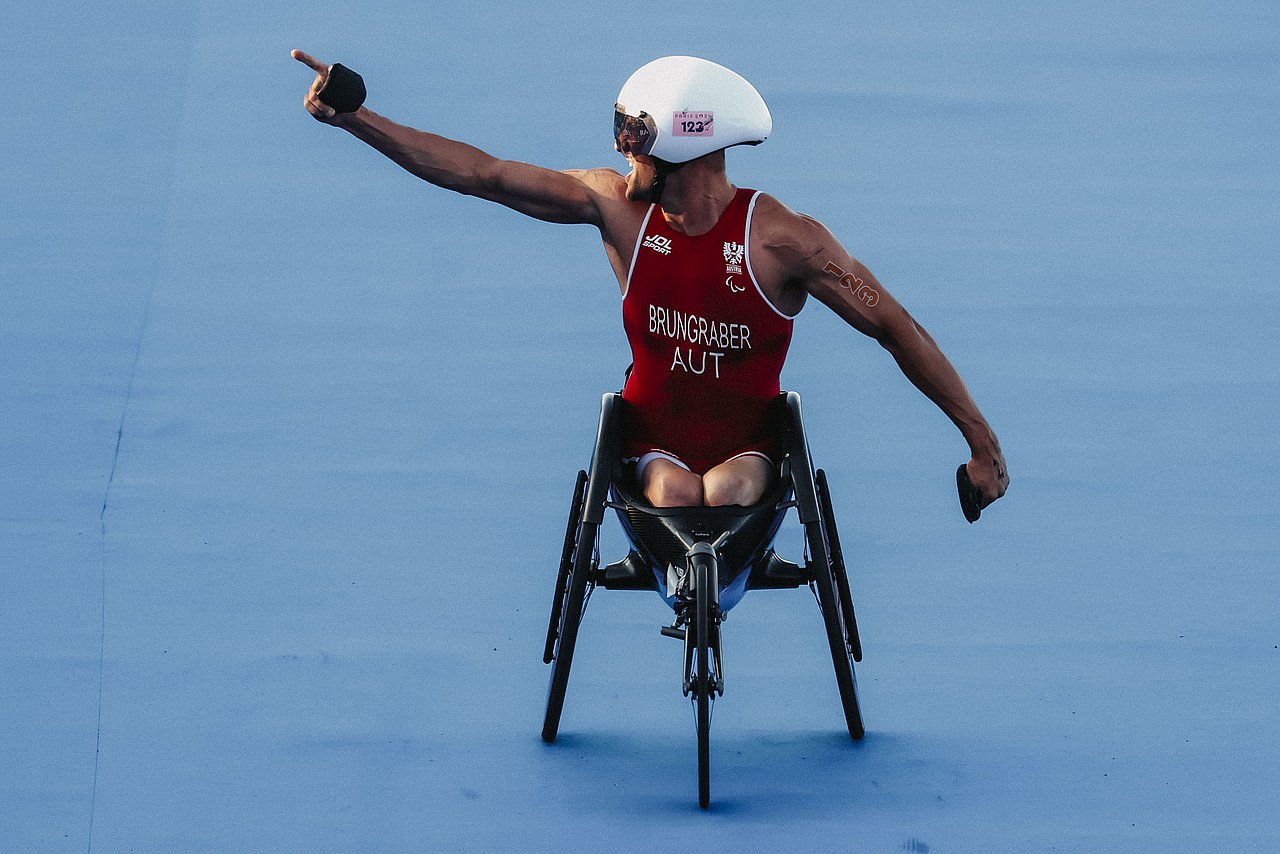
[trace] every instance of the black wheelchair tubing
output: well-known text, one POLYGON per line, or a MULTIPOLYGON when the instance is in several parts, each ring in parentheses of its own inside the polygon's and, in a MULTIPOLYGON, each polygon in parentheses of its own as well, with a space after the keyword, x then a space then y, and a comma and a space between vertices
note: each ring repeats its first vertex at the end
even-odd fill
POLYGON ((831 563, 843 611, 848 638, 854 661, 859 663, 863 660, 863 655, 853 602, 850 591, 846 566, 840 542, 827 480, 824 470, 818 469, 815 479, 822 514, 826 527, 831 563))
POLYGON ((815 565, 814 576, 843 710, 850 735, 854 740, 861 739, 864 734, 851 653, 847 644, 841 607, 826 545, 824 528, 820 520, 806 524, 806 535, 809 541, 811 559, 815 565))
POLYGON ((547 706, 542 735, 543 741, 552 742, 556 738, 565 698, 576 638, 583 614, 586 592, 590 578, 598 526, 586 522, 580 524, 575 546, 573 566, 562 606, 548 690, 547 706))
POLYGON ((571 505, 557 577, 544 652, 544 663, 550 664, 554 657, 561 609, 570 568, 578 521, 580 517, 587 478, 586 471, 579 470, 571 505))
POLYGON ((617 392, 603 395, 596 442, 593 451, 583 516, 584 520, 598 525, 603 522, 610 486, 616 475, 616 469, 620 464, 617 453, 621 397, 617 392))

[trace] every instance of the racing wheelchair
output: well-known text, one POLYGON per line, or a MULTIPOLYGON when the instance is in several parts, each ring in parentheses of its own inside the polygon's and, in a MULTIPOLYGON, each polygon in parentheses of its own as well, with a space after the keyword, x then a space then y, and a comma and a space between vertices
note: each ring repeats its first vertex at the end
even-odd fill
POLYGON ((604 394, 589 471, 578 471, 555 587, 543 661, 552 666, 542 737, 548 744, 557 738, 579 626, 594 589, 655 591, 664 597, 674 610, 674 622, 660 631, 683 642, 682 690, 694 707, 697 737, 699 805, 706 810, 710 803, 710 729, 712 705, 725 689, 720 627, 726 611, 749 590, 811 587, 819 604, 832 657, 844 719, 852 740, 865 735, 853 663, 862 661, 862 650, 825 472, 813 467, 803 426, 799 394, 787 391, 774 403, 784 454, 774 486, 753 506, 656 508, 645 502, 618 451, 626 404, 617 393, 604 394), (615 510, 632 548, 620 561, 600 564, 599 531, 609 509, 615 510), (804 530, 804 558, 799 564, 777 555, 772 543, 788 511, 794 507, 804 530))

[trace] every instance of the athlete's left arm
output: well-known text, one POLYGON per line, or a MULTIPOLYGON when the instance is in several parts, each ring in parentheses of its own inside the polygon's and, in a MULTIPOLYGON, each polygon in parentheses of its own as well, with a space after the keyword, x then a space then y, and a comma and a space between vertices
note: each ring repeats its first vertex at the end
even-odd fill
POLYGON ((818 221, 779 206, 767 227, 767 254, 778 261, 790 281, 826 305, 854 328, 878 341, 893 357, 906 377, 956 424, 970 447, 972 457, 968 463, 969 477, 981 494, 981 506, 989 505, 1005 493, 1009 480, 999 441, 956 370, 926 330, 895 299, 865 266, 849 254, 833 235, 818 221))

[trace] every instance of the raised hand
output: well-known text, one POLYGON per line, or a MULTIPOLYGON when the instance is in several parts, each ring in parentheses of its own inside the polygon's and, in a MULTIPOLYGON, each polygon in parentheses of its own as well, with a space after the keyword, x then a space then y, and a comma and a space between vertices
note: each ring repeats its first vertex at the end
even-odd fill
POLYGON ((336 111, 321 100, 319 94, 328 82, 330 73, 331 67, 306 53, 296 49, 291 52, 291 56, 296 60, 306 65, 314 71, 316 75, 304 99, 304 106, 313 117, 320 121, 332 124, 337 115, 336 111))

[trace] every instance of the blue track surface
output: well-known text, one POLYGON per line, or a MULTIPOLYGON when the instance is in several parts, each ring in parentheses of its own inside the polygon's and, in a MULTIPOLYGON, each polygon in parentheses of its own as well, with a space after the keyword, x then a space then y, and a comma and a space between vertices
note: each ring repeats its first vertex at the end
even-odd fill
POLYGON ((792 850, 890 852, 1279 851, 1280 717, 1278 366, 1280 15, 1269 3, 899 4, 651 4, 642 12, 571 0, 547 11, 527 4, 111 3, 87 6, 58 1, 0 11, 11 90, 0 151, 0 852, 792 850), (970 528, 955 505, 953 473, 966 448, 947 420, 904 381, 886 354, 814 303, 801 316, 784 384, 803 393, 813 453, 831 476, 867 657, 858 672, 869 733, 861 745, 846 739, 818 613, 807 591, 750 594, 725 626, 727 689, 713 724, 713 810, 696 809, 693 719, 679 691, 676 645, 656 632, 669 613, 657 596, 600 592, 587 611, 558 744, 538 740, 547 671, 539 659, 571 485, 590 450, 599 393, 617 387, 627 360, 616 289, 592 230, 546 225, 420 184, 345 135, 311 121, 299 104, 311 75, 287 55, 294 46, 362 71, 375 110, 513 158, 559 167, 622 165, 608 143, 611 100, 629 71, 661 53, 702 54, 743 72, 772 104, 776 134, 765 146, 730 153, 730 175, 824 221, 942 343, 1001 435, 1015 482, 1009 496, 970 528))

